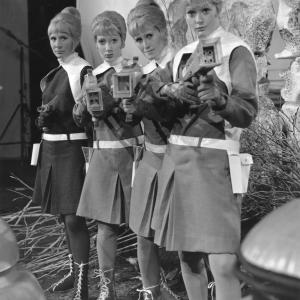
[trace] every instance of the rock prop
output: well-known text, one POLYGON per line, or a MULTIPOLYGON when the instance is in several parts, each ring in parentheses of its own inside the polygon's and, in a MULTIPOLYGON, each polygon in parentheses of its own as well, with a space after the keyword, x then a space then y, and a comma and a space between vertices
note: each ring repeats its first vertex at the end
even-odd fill
POLYGON ((19 260, 19 250, 16 238, 12 230, 6 222, 0 218, 0 299, 3 300, 45 300, 43 291, 35 277, 29 272, 17 264, 19 260))

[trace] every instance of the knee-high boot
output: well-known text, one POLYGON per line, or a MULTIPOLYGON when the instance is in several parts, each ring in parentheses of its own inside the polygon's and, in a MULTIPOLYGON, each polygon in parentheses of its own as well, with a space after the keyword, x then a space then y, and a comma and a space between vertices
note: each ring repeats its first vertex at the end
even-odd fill
POLYGON ((70 289, 74 287, 75 276, 74 275, 74 263, 72 254, 70 254, 68 255, 69 261, 69 272, 63 276, 60 280, 56 282, 48 289, 50 292, 54 292, 65 291, 70 289))
POLYGON ((143 289, 139 290, 138 289, 139 295, 139 300, 178 300, 181 298, 178 296, 169 288, 165 279, 164 273, 161 273, 161 279, 160 284, 155 285, 150 287, 143 287, 143 289))
POLYGON ((88 267, 89 267, 88 263, 81 263, 79 264, 75 262, 75 276, 74 293, 73 300, 88 300, 88 267))
POLYGON ((138 300, 162 300, 160 289, 160 284, 158 284, 153 286, 147 287, 143 287, 143 289, 138 289, 137 291, 139 292, 139 296, 138 300))
POLYGON ((100 291, 97 300, 116 300, 115 282, 114 279, 114 271, 113 269, 104 271, 100 269, 98 272, 99 282, 100 291))

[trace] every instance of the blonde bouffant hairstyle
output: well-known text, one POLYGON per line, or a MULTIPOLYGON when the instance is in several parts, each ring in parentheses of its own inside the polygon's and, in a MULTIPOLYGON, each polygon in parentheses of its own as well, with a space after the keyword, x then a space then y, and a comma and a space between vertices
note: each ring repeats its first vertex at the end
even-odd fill
POLYGON ((131 36, 138 35, 143 28, 145 26, 149 25, 153 26, 158 30, 162 32, 165 31, 167 36, 167 24, 164 13, 158 4, 153 0, 139 0, 136 5, 129 13, 127 19, 127 24, 128 30, 131 36))
POLYGON ((96 16, 93 20, 91 24, 91 28, 95 41, 97 37, 99 35, 109 35, 114 34, 116 33, 120 35, 123 47, 125 46, 126 34, 127 31, 126 24, 124 17, 122 15, 115 11, 104 11, 96 16))
POLYGON ((211 4, 215 6, 219 15, 220 11, 221 12, 223 5, 223 0, 185 0, 186 4, 186 5, 197 2, 206 2, 211 4))
POLYGON ((49 37, 52 33, 63 32, 67 32, 72 38, 76 47, 79 44, 81 36, 81 19, 79 11, 74 7, 66 7, 59 13, 53 18, 52 18, 48 27, 48 35, 49 37))

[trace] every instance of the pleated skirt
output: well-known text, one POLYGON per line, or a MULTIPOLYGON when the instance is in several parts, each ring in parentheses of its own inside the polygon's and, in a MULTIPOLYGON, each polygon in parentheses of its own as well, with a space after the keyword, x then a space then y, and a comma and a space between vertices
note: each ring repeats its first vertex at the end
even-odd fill
POLYGON ((129 215, 131 191, 131 182, 133 159, 133 150, 131 146, 126 148, 110 149, 93 149, 90 159, 88 171, 84 183, 77 212, 77 215, 111 224, 119 224, 128 223, 129 215))
POLYGON ((155 204, 157 195, 158 183, 158 172, 161 167, 163 156, 163 154, 159 154, 144 150, 143 152, 142 159, 138 163, 133 184, 131 199, 129 225, 133 232, 141 236, 148 237, 154 237, 153 229, 151 227, 151 223, 155 204))
POLYGON ((235 253, 238 249, 240 241, 240 215, 241 207, 240 198, 236 197, 232 192, 227 153, 222 150, 183 146, 169 144, 158 176, 159 186, 157 198, 152 220, 152 226, 155 231, 155 242, 171 251, 184 251, 212 253, 235 253))
POLYGON ((85 163, 82 150, 82 146, 86 146, 86 140, 58 141, 47 141, 43 140, 40 147, 39 158, 37 167, 33 198, 34 203, 41 205, 43 212, 55 215, 66 214, 75 214, 77 210, 85 175, 85 163))

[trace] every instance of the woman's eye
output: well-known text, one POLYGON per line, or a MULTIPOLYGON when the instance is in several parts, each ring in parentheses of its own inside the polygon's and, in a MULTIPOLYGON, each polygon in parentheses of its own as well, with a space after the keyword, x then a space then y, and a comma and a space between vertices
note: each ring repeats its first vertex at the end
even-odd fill
POLYGON ((116 39, 112 39, 112 41, 113 43, 117 43, 119 41, 116 39))
POLYGON ((208 8, 206 8, 202 10, 203 15, 204 14, 208 14, 210 11, 210 9, 208 8))
POLYGON ((142 41, 142 39, 141 38, 137 38, 134 40, 138 43, 141 43, 142 41))
POLYGON ((153 34, 147 34, 146 37, 147 39, 151 39, 153 36, 153 34))
POLYGON ((191 10, 187 11, 186 13, 189 17, 193 17, 195 15, 195 11, 191 10))
POLYGON ((102 45, 105 44, 105 40, 99 40, 98 43, 102 45))

